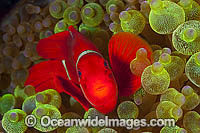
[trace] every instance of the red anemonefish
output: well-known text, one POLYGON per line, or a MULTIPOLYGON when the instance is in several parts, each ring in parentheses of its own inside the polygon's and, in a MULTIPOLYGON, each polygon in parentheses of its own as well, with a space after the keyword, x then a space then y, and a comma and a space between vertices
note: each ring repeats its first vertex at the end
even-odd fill
POLYGON ((74 29, 73 26, 69 26, 67 31, 61 32, 44 39, 40 40, 37 46, 37 51, 39 55, 45 58, 50 60, 42 62, 33 66, 29 71, 29 75, 24 85, 32 85, 36 88, 36 92, 51 88, 56 89, 59 93, 64 92, 70 95, 75 99, 87 110, 92 106, 102 113, 106 114, 112 111, 115 107, 117 103, 118 94, 121 96, 128 96, 134 93, 141 85, 140 77, 135 76, 131 73, 129 65, 132 60, 136 57, 136 53, 138 49, 143 48, 147 50, 149 60, 152 52, 151 49, 147 43, 143 40, 137 36, 131 33, 123 32, 114 35, 109 42, 109 55, 111 67, 110 69, 109 63, 103 58, 98 49, 88 40, 82 36, 79 32, 74 29))

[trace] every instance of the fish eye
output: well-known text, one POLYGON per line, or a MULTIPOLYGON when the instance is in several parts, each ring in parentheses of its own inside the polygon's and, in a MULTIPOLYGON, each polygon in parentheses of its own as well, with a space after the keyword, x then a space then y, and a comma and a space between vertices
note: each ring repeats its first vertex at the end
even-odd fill
POLYGON ((82 74, 80 70, 78 70, 78 75, 80 78, 82 74))
POLYGON ((105 59, 104 64, 104 65, 107 69, 108 67, 108 63, 105 59))

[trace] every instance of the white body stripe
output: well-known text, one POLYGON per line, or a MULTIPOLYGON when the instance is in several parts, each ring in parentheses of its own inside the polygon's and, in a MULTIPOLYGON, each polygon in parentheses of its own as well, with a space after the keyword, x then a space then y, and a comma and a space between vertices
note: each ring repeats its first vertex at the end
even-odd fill
POLYGON ((65 60, 62 60, 62 63, 64 67, 66 72, 69 79, 70 80, 72 79, 70 78, 68 70, 65 63, 65 60))

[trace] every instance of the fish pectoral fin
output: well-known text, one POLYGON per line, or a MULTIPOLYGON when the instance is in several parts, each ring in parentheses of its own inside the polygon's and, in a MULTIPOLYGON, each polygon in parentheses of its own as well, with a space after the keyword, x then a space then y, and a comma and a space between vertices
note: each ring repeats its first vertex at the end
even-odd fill
POLYGON ((62 87, 63 92, 65 92, 67 94, 71 96, 81 104, 85 110, 88 110, 91 106, 91 105, 87 100, 83 94, 79 86, 73 83, 68 80, 65 79, 61 77, 58 77, 59 84, 62 85, 59 87, 62 87))
POLYGON ((47 89, 54 89, 59 92, 59 93, 64 92, 71 96, 79 102, 83 106, 85 110, 88 110, 90 106, 89 102, 87 101, 82 93, 81 89, 71 80, 69 80, 66 72, 61 60, 48 60, 50 61, 45 61, 35 65, 29 70, 29 74, 27 79, 24 85, 31 85, 35 87, 35 91, 38 92, 43 91, 47 89))

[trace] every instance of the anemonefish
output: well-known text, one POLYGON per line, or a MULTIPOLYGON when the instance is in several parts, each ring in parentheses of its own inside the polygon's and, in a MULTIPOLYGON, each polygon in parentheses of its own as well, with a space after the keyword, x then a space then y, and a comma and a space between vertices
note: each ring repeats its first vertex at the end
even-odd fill
POLYGON ((98 50, 94 45, 71 26, 69 26, 67 31, 61 32, 44 39, 40 40, 37 46, 37 50, 38 54, 44 58, 50 60, 42 62, 31 67, 29 71, 29 75, 24 85, 32 85, 36 88, 36 92, 51 88, 56 89, 59 93, 64 92, 71 96, 75 99, 87 110, 91 107, 95 108, 102 113, 106 114, 112 111, 115 107, 117 103, 118 95, 123 96, 128 96, 134 93, 141 85, 140 77, 135 76, 131 73, 129 65, 132 60, 136 57, 136 53, 138 49, 143 48, 147 50, 149 60, 152 52, 151 49, 147 43, 139 37, 131 33, 126 32, 122 32, 114 35, 109 42, 109 55, 111 67, 109 66, 109 62, 105 60, 98 50))

